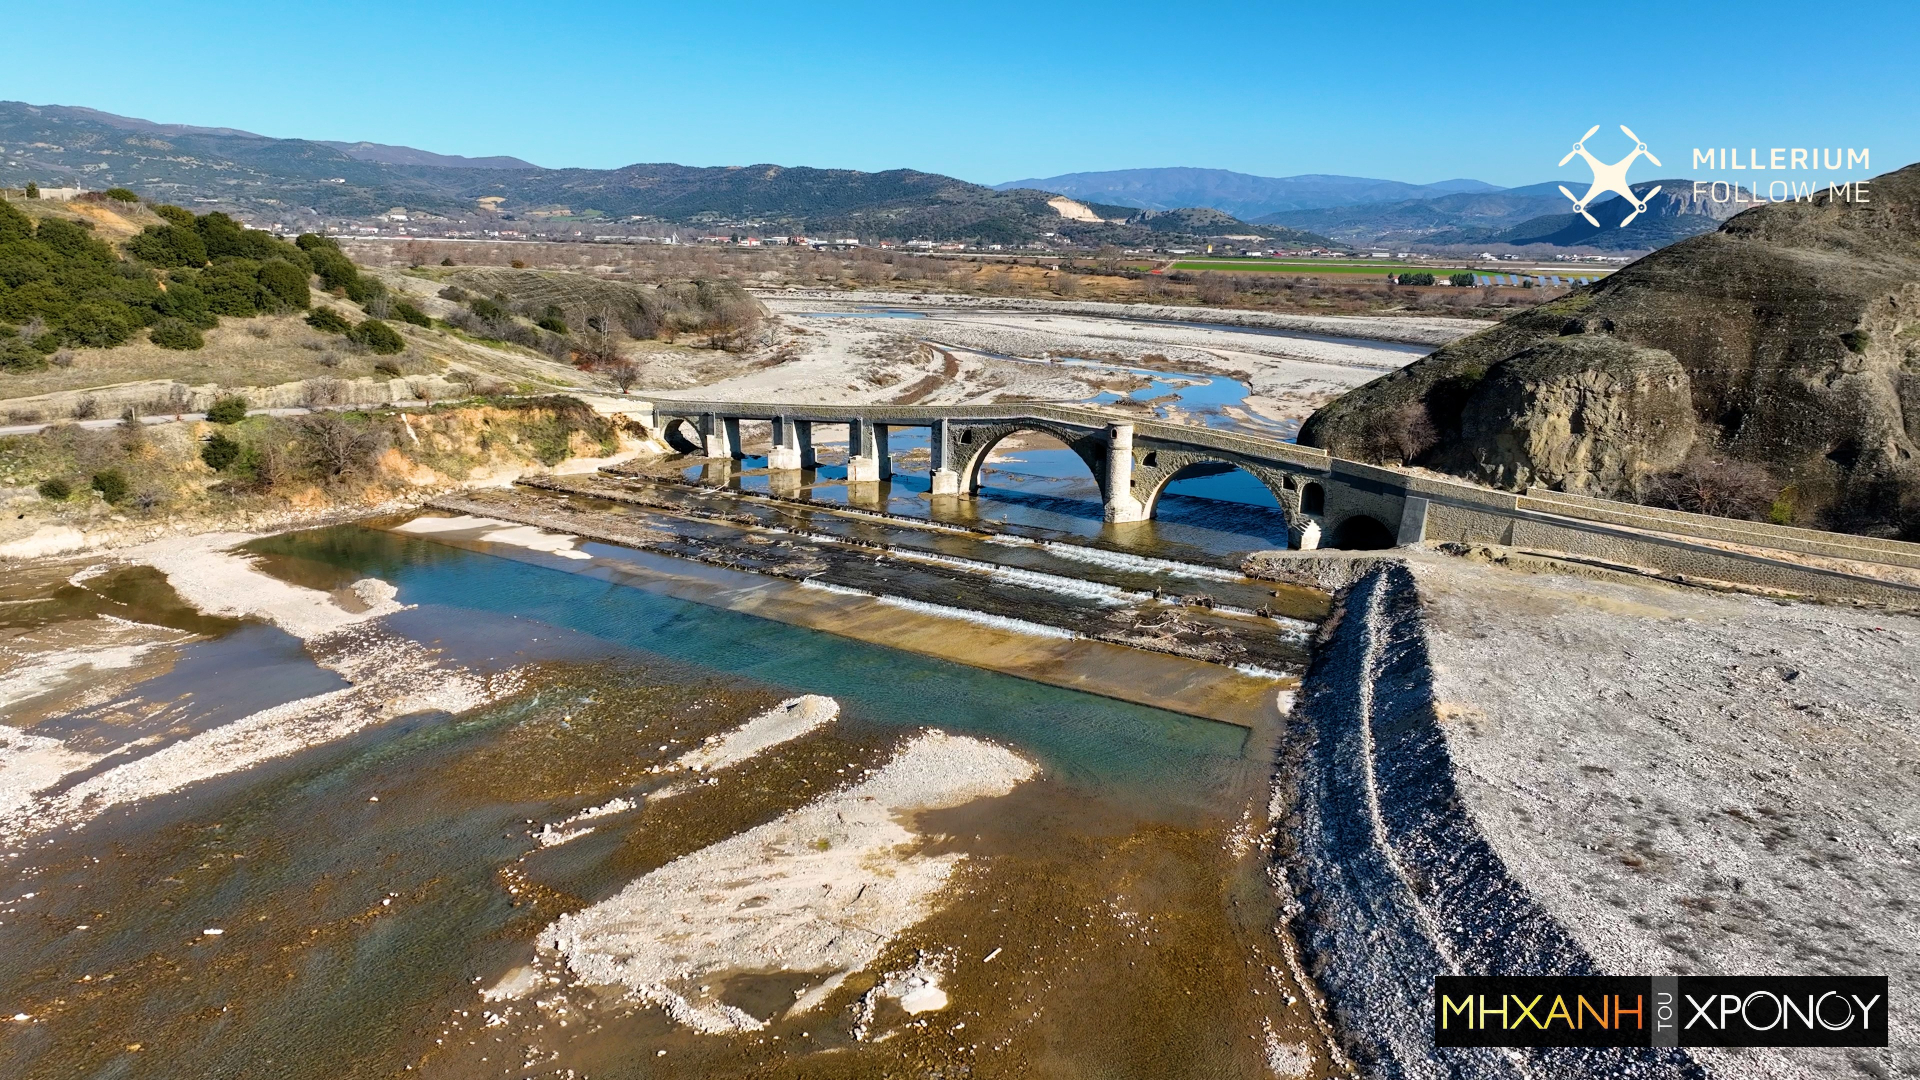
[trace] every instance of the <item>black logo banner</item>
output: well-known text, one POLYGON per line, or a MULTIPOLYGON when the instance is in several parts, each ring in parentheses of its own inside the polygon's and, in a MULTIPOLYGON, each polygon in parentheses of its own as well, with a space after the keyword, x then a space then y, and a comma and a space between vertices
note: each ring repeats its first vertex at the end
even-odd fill
POLYGON ((1435 979, 1435 1042, 1442 1047, 1602 1047, 1777 1046, 1887 1047, 1888 985, 1887 977, 1833 976, 1480 977, 1448 976, 1435 979))

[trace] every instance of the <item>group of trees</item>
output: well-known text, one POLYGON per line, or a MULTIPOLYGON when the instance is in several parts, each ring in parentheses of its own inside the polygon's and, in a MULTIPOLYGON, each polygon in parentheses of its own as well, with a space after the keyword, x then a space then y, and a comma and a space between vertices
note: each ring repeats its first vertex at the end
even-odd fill
MULTIPOLYGON (((430 321, 412 305, 394 304, 379 281, 363 276, 332 239, 307 233, 292 244, 262 231, 247 229, 223 213, 196 214, 172 205, 152 207, 161 220, 127 241, 125 258, 93 234, 90 223, 51 216, 36 222, 12 205, 0 201, 0 367, 13 370, 38 370, 62 346, 109 347, 124 344, 145 327, 154 343, 166 348, 197 349, 204 343, 202 332, 217 325, 219 318, 297 311, 312 307, 311 281, 317 277, 322 288, 421 325, 430 321)), ((397 352, 398 335, 383 323, 362 333, 373 350, 397 352)))

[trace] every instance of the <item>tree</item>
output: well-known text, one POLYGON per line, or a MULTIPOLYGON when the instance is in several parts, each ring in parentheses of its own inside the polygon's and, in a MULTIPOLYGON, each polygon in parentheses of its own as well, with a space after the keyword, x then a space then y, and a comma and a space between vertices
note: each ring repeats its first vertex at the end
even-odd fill
POLYGON ((130 189, 123 187, 115 187, 107 190, 102 194, 108 199, 131 204, 139 202, 139 196, 130 189))
POLYGON ((28 199, 40 199, 40 190, 36 182, 29 180, 25 189, 25 197, 28 199))
POLYGON ((1457 287, 1471 287, 1475 282, 1474 275, 1469 272, 1452 273, 1448 279, 1450 285, 1457 287))
POLYGON ((625 357, 606 366, 604 370, 610 381, 625 395, 640 381, 643 374, 643 366, 632 360, 625 357))

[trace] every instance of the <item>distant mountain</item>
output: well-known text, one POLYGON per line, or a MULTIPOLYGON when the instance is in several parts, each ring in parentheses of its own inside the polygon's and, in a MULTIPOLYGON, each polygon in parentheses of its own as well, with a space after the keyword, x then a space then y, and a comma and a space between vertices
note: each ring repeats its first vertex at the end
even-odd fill
POLYGON ((454 168, 509 169, 538 169, 538 165, 510 156, 471 157, 438 154, 409 147, 363 142, 352 143, 329 141, 323 141, 319 144, 334 148, 357 160, 396 165, 454 168))
MULTIPOLYGON (((1572 211, 1556 180, 1495 192, 1271 214, 1258 222, 1317 232, 1355 246, 1537 244, 1561 247, 1581 246, 1612 250, 1648 250, 1712 230, 1744 205, 1694 200, 1690 178, 1646 181, 1632 186, 1637 194, 1661 187, 1647 210, 1625 229, 1617 227, 1630 211, 1630 204, 1611 195, 1590 208, 1601 226, 1597 228, 1572 211)), ((1586 181, 1567 181, 1566 186, 1577 193, 1585 191, 1586 181)))
POLYGON ((1144 218, 1133 208, 1092 199, 1076 205, 1060 193, 1029 189, 997 190, 953 178, 905 169, 877 173, 772 165, 698 168, 671 164, 637 164, 618 169, 540 169, 517 159, 462 159, 399 147, 269 138, 234 129, 162 125, 79 108, 0 102, 0 184, 126 186, 147 197, 205 209, 234 209, 256 222, 311 228, 324 218, 365 218, 401 205, 416 213, 497 224, 501 218, 526 219, 531 212, 596 219, 637 217, 712 230, 1022 244, 1054 234, 1092 243, 1143 244, 1174 235, 1261 234, 1298 244, 1322 239, 1276 226, 1256 227, 1214 210, 1185 211, 1184 216, 1144 218), (498 209, 479 210, 478 199, 498 196, 498 209))
POLYGON ((1284 211, 1428 198, 1447 194, 1493 192, 1501 189, 1476 180, 1463 179, 1423 185, 1387 180, 1316 174, 1272 178, 1216 169, 1174 167, 1066 174, 1042 179, 1026 179, 995 185, 996 189, 1033 188, 1085 199, 1149 209, 1211 207, 1247 220, 1284 211))

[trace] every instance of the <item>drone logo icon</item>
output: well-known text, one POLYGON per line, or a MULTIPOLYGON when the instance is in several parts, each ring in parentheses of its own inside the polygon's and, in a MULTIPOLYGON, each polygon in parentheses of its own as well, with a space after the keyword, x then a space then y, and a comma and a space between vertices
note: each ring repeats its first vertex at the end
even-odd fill
POLYGON ((1662 163, 1626 125, 1620 125, 1620 130, 1636 143, 1635 149, 1616 163, 1608 164, 1597 159, 1585 148, 1585 142, 1599 130, 1600 125, 1593 125, 1559 162, 1562 167, 1576 156, 1583 158, 1592 170, 1594 179, 1585 196, 1577 197, 1563 184, 1558 189, 1573 202, 1574 210, 1595 226, 1600 225, 1588 209, 1601 194, 1614 193, 1627 200, 1635 209, 1619 225, 1623 228, 1648 208, 1649 200, 1662 189, 1657 185, 1642 198, 1634 193, 1627 181, 1627 173, 1634 161, 1643 155, 1657 167, 1662 163))

